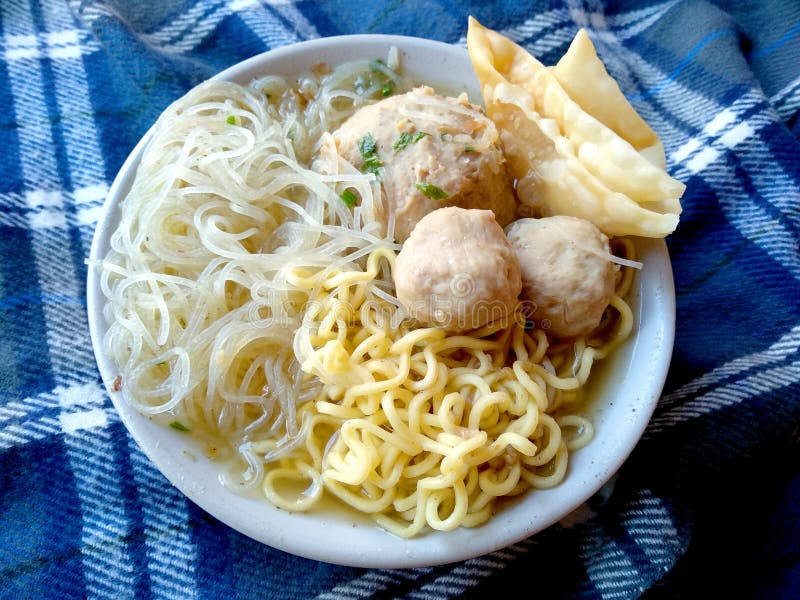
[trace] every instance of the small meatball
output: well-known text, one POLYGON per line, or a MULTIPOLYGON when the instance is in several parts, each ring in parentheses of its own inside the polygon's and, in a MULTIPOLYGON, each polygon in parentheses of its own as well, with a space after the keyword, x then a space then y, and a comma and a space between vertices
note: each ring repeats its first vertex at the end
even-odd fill
POLYGON ((441 327, 453 331, 465 331, 481 327, 493 321, 506 318, 513 314, 522 285, 519 265, 512 247, 492 211, 449 207, 435 210, 422 218, 413 230, 397 257, 394 272, 397 297, 411 317, 424 324, 441 327))
POLYGON ((386 202, 385 211, 378 215, 385 228, 392 213, 395 219, 395 240, 404 242, 421 218, 435 209, 447 206, 488 209, 493 211, 498 222, 504 227, 515 217, 516 201, 512 179, 508 174, 496 127, 477 107, 468 102, 465 93, 458 98, 438 96, 430 87, 419 87, 408 93, 388 98, 358 110, 334 134, 340 154, 360 170, 377 172, 381 180, 386 202))
POLYGON ((619 267, 608 259, 610 250, 608 238, 589 221, 569 216, 554 216, 540 219, 520 219, 508 227, 507 234, 519 261, 522 273, 522 299, 532 303, 533 317, 537 324, 557 338, 587 335, 598 326, 614 292, 616 275, 619 267))

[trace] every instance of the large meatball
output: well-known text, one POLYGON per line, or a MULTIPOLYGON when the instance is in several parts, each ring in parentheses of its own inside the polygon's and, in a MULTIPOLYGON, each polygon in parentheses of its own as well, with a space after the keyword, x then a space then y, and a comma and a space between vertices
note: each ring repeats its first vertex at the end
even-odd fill
POLYGON ((465 93, 458 98, 438 96, 430 87, 419 87, 408 93, 388 98, 358 110, 334 134, 340 153, 360 170, 377 172, 381 180, 388 210, 378 216, 386 226, 391 212, 395 215, 395 239, 402 243, 423 216, 442 206, 491 209, 502 227, 511 222, 515 216, 516 204, 512 180, 508 174, 496 127, 478 108, 468 102, 465 93))
POLYGON ((506 232, 519 260, 523 279, 522 298, 532 303, 533 317, 537 324, 558 338, 586 335, 598 326, 614 292, 616 274, 619 267, 609 260, 610 251, 608 238, 589 221, 569 216, 555 216, 539 219, 521 219, 513 223, 506 232))
POLYGON ((520 268, 512 247, 491 211, 453 207, 436 209, 424 216, 415 227, 397 257, 394 274, 397 296, 411 317, 425 324, 442 327, 452 331, 465 331, 481 327, 495 320, 509 317, 515 309, 521 288, 520 268))

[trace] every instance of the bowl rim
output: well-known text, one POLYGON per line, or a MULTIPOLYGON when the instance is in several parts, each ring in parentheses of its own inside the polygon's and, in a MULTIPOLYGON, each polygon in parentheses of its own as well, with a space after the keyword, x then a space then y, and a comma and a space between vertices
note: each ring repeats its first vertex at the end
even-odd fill
MULTIPOLYGON (((642 376, 631 370, 633 366, 646 372, 644 387, 631 392, 637 397, 616 401, 630 406, 615 408, 611 415, 621 414, 628 436, 608 438, 607 448, 612 454, 591 458, 590 471, 581 482, 576 480, 576 460, 583 466, 582 452, 590 451, 597 439, 571 457, 567 478, 554 489, 528 492, 523 500, 495 515, 487 524, 474 529, 459 528, 450 532, 434 532, 407 541, 380 530, 372 523, 357 521, 337 513, 302 514, 281 511, 265 500, 236 495, 217 484, 216 493, 208 488, 216 483, 211 460, 196 458, 197 445, 136 411, 112 390, 116 369, 102 351, 103 337, 107 327, 102 313, 106 300, 101 291, 97 262, 105 255, 121 200, 128 191, 155 124, 140 139, 122 165, 108 191, 92 240, 87 277, 87 314, 94 353, 106 390, 127 430, 150 461, 183 495, 209 514, 243 534, 272 547, 301 557, 347 566, 369 568, 403 568, 433 566, 477 557, 514 544, 553 525, 587 500, 611 479, 638 443, 661 395, 670 364, 675 332, 675 292, 669 255, 664 240, 637 239, 637 246, 648 260, 637 282, 653 284, 654 293, 637 288, 636 332, 625 345, 627 360, 625 372, 612 371, 624 389, 627 376, 642 376), (329 544, 320 543, 320 532, 327 533, 329 544), (540 498, 548 498, 543 507, 536 505, 540 498), (194 474, 201 482, 187 478, 186 473, 194 474), (335 543, 346 535, 347 543, 335 543)), ((310 67, 309 56, 321 53, 333 64, 371 48, 396 46, 404 59, 425 60, 424 70, 442 68, 436 60, 455 67, 448 76, 469 65, 469 74, 453 77, 469 89, 477 87, 466 50, 460 46, 413 36, 362 34, 320 38, 273 49, 234 64, 209 79, 246 83, 265 70, 280 64, 283 75, 303 73, 296 66, 303 59, 310 67)), ((618 362, 626 357, 619 347, 608 362, 618 362)))

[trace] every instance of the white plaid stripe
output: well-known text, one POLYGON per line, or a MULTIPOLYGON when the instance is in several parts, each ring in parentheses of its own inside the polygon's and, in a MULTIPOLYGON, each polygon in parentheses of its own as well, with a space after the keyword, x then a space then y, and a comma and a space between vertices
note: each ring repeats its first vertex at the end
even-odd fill
POLYGON ((87 36, 85 32, 75 29, 63 29, 63 30, 40 34, 15 34, 5 35, 1 42, 6 62, 10 62, 27 59, 39 60, 45 58, 56 60, 78 58, 86 54, 97 51, 100 47, 93 39, 87 36))
POLYGON ((195 598, 197 590, 195 585, 196 549, 192 541, 186 498, 181 492, 166 481, 132 439, 129 439, 129 453, 143 513, 145 541, 151 590, 155 598, 195 598))
POLYGON ((775 108, 778 114, 782 120, 786 121, 800 109, 800 77, 797 77, 782 89, 770 98, 770 102, 775 108))
POLYGON ((682 404, 654 416, 648 425, 644 438, 651 438, 671 427, 682 422, 718 412, 727 407, 752 400, 764 394, 796 384, 800 379, 800 359, 788 364, 760 371, 742 378, 732 383, 719 386, 682 404))
POLYGON ((796 353, 800 350, 800 325, 797 325, 765 350, 760 351, 734 359, 693 380, 674 391, 663 396, 659 404, 659 408, 667 408, 675 405, 684 399, 693 396, 699 392, 732 377, 756 368, 769 366, 783 361, 789 356, 796 353))

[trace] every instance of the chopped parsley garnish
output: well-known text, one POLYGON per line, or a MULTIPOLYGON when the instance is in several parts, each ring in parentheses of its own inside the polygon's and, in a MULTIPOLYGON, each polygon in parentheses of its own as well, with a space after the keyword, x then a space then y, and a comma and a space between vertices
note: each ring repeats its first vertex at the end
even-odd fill
POLYGON ((376 153, 377 149, 376 143, 374 139, 370 133, 366 133, 358 142, 358 146, 360 154, 365 158, 376 153))
POLYGON ((393 72, 380 58, 369 61, 369 66, 370 70, 377 75, 377 80, 374 81, 370 76, 367 85, 363 88, 370 87, 375 84, 380 84, 380 92, 383 97, 389 96, 394 92, 395 86, 395 82, 391 75, 393 72))
POLYGON ((419 131, 414 134, 414 135, 411 142, 415 143, 419 141, 423 138, 430 135, 429 133, 423 131, 419 131))
POLYGON ((355 206, 356 200, 357 199, 354 193, 349 190, 350 189, 345 189, 340 195, 341 200, 343 201, 345 205, 351 208, 355 206))
POLYGON ((413 134, 406 132, 402 133, 394 142, 392 146, 395 152, 401 151, 411 144, 416 143, 426 136, 431 135, 426 132, 420 131, 413 134))
POLYGON ((236 123, 236 119, 235 115, 229 115, 226 120, 227 123, 233 125, 237 124, 236 123))
POLYGON ((377 153, 377 146, 375 141, 371 134, 367 132, 358 142, 358 148, 364 162, 362 169, 362 171, 369 172, 377 175, 382 164, 377 153))
POLYGON ((441 189, 436 186, 426 182, 417 182, 415 185, 416 187, 422 194, 431 199, 438 200, 442 200, 448 198, 449 195, 441 189))
POLYGON ((178 422, 177 420, 170 423, 169 426, 174 429, 185 432, 187 432, 191 430, 185 425, 179 421, 178 422))

